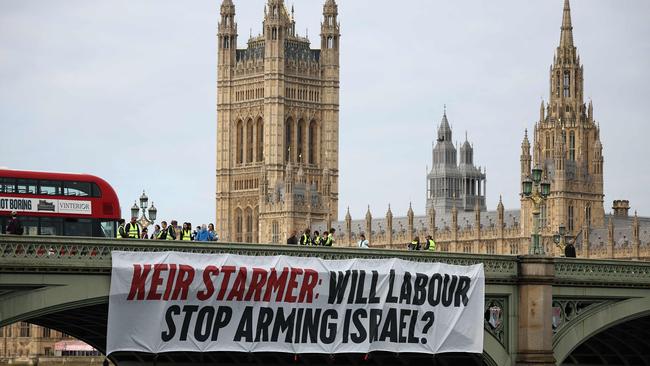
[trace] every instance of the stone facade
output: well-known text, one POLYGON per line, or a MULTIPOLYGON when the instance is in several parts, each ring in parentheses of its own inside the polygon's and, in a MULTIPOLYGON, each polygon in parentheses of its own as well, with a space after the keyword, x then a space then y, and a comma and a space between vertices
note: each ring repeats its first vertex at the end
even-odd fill
POLYGON ((299 229, 315 222, 329 223, 338 217, 339 56, 340 37, 337 5, 334 0, 327 0, 324 5, 321 29, 321 49, 311 49, 309 39, 296 34, 293 6, 290 12, 282 0, 269 0, 265 7, 262 35, 250 38, 246 49, 237 49, 238 30, 235 20, 235 6, 231 0, 224 0, 221 6, 221 20, 218 27, 217 146, 216 228, 223 240, 235 242, 283 242, 293 228, 299 229))
POLYGON ((92 355, 77 356, 62 356, 60 351, 55 351, 55 343, 62 341, 71 341, 73 338, 61 332, 23 322, 19 322, 4 327, 0 327, 0 365, 77 365, 81 366, 96 365, 103 365, 105 358, 97 351, 86 353, 92 353, 92 355))

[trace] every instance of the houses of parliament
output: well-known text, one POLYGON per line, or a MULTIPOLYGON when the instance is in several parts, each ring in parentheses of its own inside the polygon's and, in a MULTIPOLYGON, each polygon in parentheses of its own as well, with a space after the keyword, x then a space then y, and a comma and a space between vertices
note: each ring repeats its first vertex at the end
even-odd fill
MULTIPOLYGON (((336 228, 336 245, 353 246, 363 232, 373 247, 402 249, 415 237, 431 234, 442 251, 499 254, 527 254, 533 225, 531 202, 522 195, 520 208, 507 210, 500 201, 495 211, 486 208, 487 177, 485 171, 474 164, 474 147, 466 140, 458 152, 453 143, 448 113, 444 113, 438 129, 431 171, 427 174, 426 213, 417 217, 411 208, 404 217, 394 217, 390 208, 378 218, 368 210, 364 218, 353 221, 348 211, 343 221, 338 221, 339 47, 341 38, 337 3, 333 0, 324 1, 320 37, 321 49, 312 49, 309 39, 296 35, 293 8, 289 11, 282 0, 269 0, 265 6, 262 35, 249 38, 246 49, 237 49, 237 28, 235 6, 231 0, 223 0, 219 26, 216 214, 218 230, 226 241, 283 243, 293 230, 336 228)), ((540 209, 540 229, 545 252, 559 256, 562 252, 552 239, 562 225, 574 240, 579 256, 605 258, 650 258, 650 219, 630 215, 629 201, 617 199, 612 205, 613 214, 605 214, 603 183, 604 160, 599 126, 595 118, 593 105, 584 101, 584 70, 574 40, 569 0, 564 0, 560 37, 549 72, 549 97, 540 105, 539 116, 529 134, 523 122, 520 158, 521 182, 528 178, 533 168, 543 169, 543 177, 551 183, 551 194, 540 209)))

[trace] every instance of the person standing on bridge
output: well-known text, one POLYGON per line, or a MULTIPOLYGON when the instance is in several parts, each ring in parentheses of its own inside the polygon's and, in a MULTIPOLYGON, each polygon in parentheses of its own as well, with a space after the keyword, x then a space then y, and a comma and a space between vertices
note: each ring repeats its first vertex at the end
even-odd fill
POLYGON ((416 236, 411 242, 408 246, 408 250, 417 251, 417 250, 421 250, 421 245, 419 239, 420 238, 416 236))
POLYGON ((576 258, 576 251, 575 247, 572 242, 569 242, 565 247, 565 257, 568 258, 576 258))
POLYGON ((325 241, 324 246, 332 247, 333 246, 335 241, 334 237, 335 229, 333 228, 331 228, 327 236, 325 241))
POLYGON ((434 252, 435 250, 436 252, 436 244, 431 235, 427 235, 425 239, 426 241, 425 246, 425 250, 434 252))
POLYGON ((311 232, 309 228, 306 228, 304 232, 300 239, 300 245, 306 246, 311 244, 311 232))
POLYGON ((167 240, 176 240, 177 236, 177 232, 178 230, 177 225, 178 227, 178 223, 176 220, 172 220, 169 225, 168 228, 167 236, 167 240))
POLYGON ((186 222, 183 225, 182 232, 181 230, 181 235, 180 239, 184 241, 191 241, 193 240, 192 235, 192 228, 190 223, 186 222))
POLYGON ((287 240, 287 244, 290 245, 297 245, 298 243, 298 239, 296 236, 296 232, 294 229, 291 233, 291 235, 287 240))
POLYGON ((158 239, 161 229, 160 225, 156 224, 154 227, 154 230, 150 238, 150 239, 155 240, 153 239, 158 239))
POLYGON ((320 246, 322 243, 322 239, 320 236, 318 231, 314 231, 314 235, 312 237, 312 245, 315 246, 320 246))
POLYGON ((17 215, 17 211, 12 211, 11 214, 11 218, 8 223, 6 229, 6 233, 10 235, 23 235, 23 230, 24 232, 23 226, 21 222, 18 218, 17 215))
POLYGON ((360 235, 360 239, 358 243, 358 247, 364 249, 369 249, 369 242, 366 238, 364 233, 361 233, 360 235))
POLYGON ((124 219, 120 219, 118 220, 117 239, 123 239, 128 238, 128 235, 125 229, 125 221, 124 219))
POLYGON ((212 237, 211 241, 218 241, 219 239, 219 237, 215 230, 214 225, 215 224, 210 223, 208 226, 208 232, 211 233, 212 237))
POLYGON ((136 217, 132 217, 130 222, 126 225, 125 230, 125 231, 130 239, 139 239, 141 236, 141 232, 138 224, 136 221, 136 217))

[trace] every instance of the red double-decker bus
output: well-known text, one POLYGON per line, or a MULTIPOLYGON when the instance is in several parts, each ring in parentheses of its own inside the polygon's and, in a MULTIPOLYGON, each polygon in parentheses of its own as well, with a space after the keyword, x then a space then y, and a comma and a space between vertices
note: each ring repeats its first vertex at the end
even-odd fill
POLYGON ((101 237, 115 238, 117 222, 122 214, 117 196, 111 185, 102 179, 91 175, 37 172, 0 169, 0 224, 3 234, 12 211, 16 211, 24 229, 24 235, 47 235, 101 237))

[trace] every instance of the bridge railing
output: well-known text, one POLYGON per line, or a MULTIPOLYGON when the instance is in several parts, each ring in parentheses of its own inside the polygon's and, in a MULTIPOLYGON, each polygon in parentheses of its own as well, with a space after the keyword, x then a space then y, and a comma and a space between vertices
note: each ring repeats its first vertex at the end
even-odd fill
MULTIPOLYGON (((516 283, 519 273, 520 257, 514 256, 471 254, 467 253, 412 251, 385 249, 362 249, 351 247, 320 247, 209 242, 162 241, 148 240, 127 240, 63 237, 35 236, 16 236, 0 235, 0 272, 19 271, 59 272, 84 270, 105 273, 111 273, 111 252, 116 251, 128 251, 151 252, 171 251, 197 253, 225 253, 256 256, 271 256, 280 255, 310 257, 318 257, 326 259, 381 258, 399 258, 407 260, 425 262, 439 262, 458 265, 484 264, 487 283, 516 283)), ((561 285, 650 288, 650 262, 614 260, 554 258, 555 272, 554 283, 561 285)))
POLYGON ((309 257, 319 257, 325 259, 382 258, 399 258, 407 260, 425 262, 439 262, 458 265, 484 264, 488 283, 515 283, 518 273, 517 256, 480 255, 463 253, 451 253, 381 249, 362 249, 350 247, 324 247, 205 242, 164 241, 148 240, 127 240, 63 237, 33 236, 2 236, 0 238, 0 271, 23 271, 27 268, 37 271, 77 271, 82 268, 86 271, 92 271, 109 273, 111 268, 111 252, 117 251, 159 252, 166 251, 197 253, 225 253, 256 256, 274 256, 279 255, 309 257))

